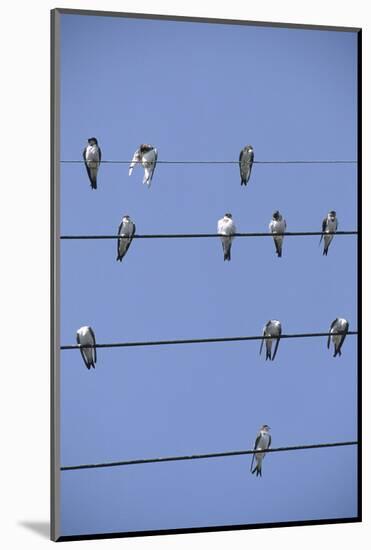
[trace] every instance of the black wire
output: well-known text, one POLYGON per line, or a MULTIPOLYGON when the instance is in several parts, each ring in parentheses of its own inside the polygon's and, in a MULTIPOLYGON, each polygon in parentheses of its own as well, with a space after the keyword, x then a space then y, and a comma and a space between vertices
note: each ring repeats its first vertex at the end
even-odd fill
MULTIPOLYGON (((309 333, 283 334, 279 337, 271 336, 249 336, 233 337, 215 338, 193 339, 172 340, 152 341, 127 342, 103 344, 96 344, 95 348, 106 348, 129 347, 150 346, 165 345, 188 344, 213 343, 220 342, 248 341, 253 340, 259 340, 274 339, 278 338, 283 339, 317 337, 331 336, 334 334, 327 332, 323 332, 319 333, 309 333)), ((93 346, 87 345, 84 346, 80 345, 63 345, 59 348, 62 350, 67 350, 89 348, 89 349, 93 346)), ((345 332, 345 335, 355 335, 359 332, 353 331, 345 332)), ((337 335, 343 334, 343 332, 338 332, 337 335)))
MULTIPOLYGON (((359 161, 353 160, 300 160, 266 161, 254 161, 248 164, 355 164, 359 161)), ((156 164, 240 164, 240 161, 236 160, 222 161, 214 160, 207 161, 197 160, 169 161, 171 160, 157 160, 156 164)), ((113 164, 141 164, 142 161, 133 162, 132 160, 101 160, 100 163, 113 164)), ((61 160, 60 163, 84 163, 84 160, 61 160)))
MULTIPOLYGON (((70 466, 63 466, 60 468, 62 471, 99 468, 122 466, 153 463, 202 459, 246 455, 254 454, 257 450, 244 450, 240 451, 233 451, 214 453, 190 455, 178 456, 173 456, 145 459, 138 459, 122 461, 91 464, 85 464, 70 466)), ((267 449, 263 452, 267 453, 299 450, 345 446, 358 445, 358 441, 348 441, 346 442, 324 443, 320 444, 304 445, 300 445, 267 449)))
MULTIPOLYGON (((235 233, 232 237, 271 237, 283 235, 284 236, 309 236, 332 235, 357 235, 358 231, 348 231, 326 232, 314 231, 316 232, 289 232, 281 233, 261 232, 235 233)), ((130 238, 138 239, 165 238, 206 238, 221 237, 226 236, 215 233, 196 233, 192 234, 152 234, 134 235, 130 238)), ((125 236, 121 236, 117 235, 62 235, 59 239, 68 240, 97 239, 95 240, 110 239, 125 238, 125 236)))

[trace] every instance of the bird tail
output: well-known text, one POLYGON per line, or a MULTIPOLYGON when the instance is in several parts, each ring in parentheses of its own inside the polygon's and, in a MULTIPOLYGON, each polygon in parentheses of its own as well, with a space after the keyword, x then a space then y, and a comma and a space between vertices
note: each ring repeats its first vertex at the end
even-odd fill
POLYGON ((241 179, 241 186, 245 185, 246 186, 247 186, 247 182, 246 179, 242 178, 241 179))
POLYGON ((224 261, 230 261, 231 259, 231 243, 230 239, 224 238, 222 240, 222 244, 224 255, 224 261))
POLYGON ((89 177, 92 189, 97 189, 97 178, 96 173, 93 173, 92 170, 90 170, 89 177))
POLYGON ((266 341, 266 360, 270 360, 272 359, 271 354, 271 347, 268 343, 268 341, 266 341))
POLYGON ((143 181, 142 183, 147 185, 148 188, 150 188, 153 174, 152 165, 150 165, 144 167, 144 174, 143 181))
POLYGON ((282 257, 282 242, 278 241, 278 239, 274 239, 275 249, 276 247, 276 252, 278 257, 282 257))
POLYGON ((255 468, 250 472, 253 474, 255 473, 257 477, 262 476, 262 466, 260 462, 256 461, 256 465, 255 468))
POLYGON ((324 246, 323 255, 326 255, 327 257, 329 247, 332 241, 333 236, 325 236, 324 239, 324 246))
POLYGON ((259 354, 261 355, 262 349, 263 349, 264 339, 262 339, 261 342, 259 354))
POLYGON ((88 171, 89 178, 92 190, 93 189, 97 189, 97 168, 93 168, 92 166, 89 166, 88 171))

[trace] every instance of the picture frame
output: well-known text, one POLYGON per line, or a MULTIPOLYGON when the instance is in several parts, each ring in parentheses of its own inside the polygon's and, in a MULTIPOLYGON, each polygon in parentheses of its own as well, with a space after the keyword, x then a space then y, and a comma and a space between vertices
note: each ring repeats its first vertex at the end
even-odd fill
MULTIPOLYGON (((362 434, 361 411, 361 389, 362 389, 362 377, 361 377, 361 244, 362 244, 361 225, 361 168, 362 168, 362 157, 361 157, 361 80, 363 75, 361 74, 361 56, 362 56, 362 47, 361 48, 362 31, 358 28, 323 27, 314 25, 292 25, 293 24, 241 21, 240 20, 219 20, 220 19, 192 18, 193 17, 158 16, 149 14, 115 13, 115 12, 87 11, 87 10, 56 9, 51 12, 51 105, 52 105, 52 112, 51 112, 51 254, 52 254, 52 262, 51 262, 51 303, 52 303, 52 311, 51 311, 51 539, 56 541, 63 541, 63 540, 97 539, 97 538, 115 538, 115 537, 125 537, 125 536, 157 535, 171 533, 206 532, 206 531, 236 530, 236 529, 267 528, 267 527, 291 526, 291 525, 312 525, 321 523, 344 523, 344 522, 356 522, 362 519, 361 496, 362 469, 361 469, 361 450, 362 434), (65 463, 62 459, 63 452, 61 423, 63 419, 64 400, 61 398, 62 386, 61 386, 61 377, 65 375, 62 373, 62 369, 68 365, 61 365, 61 354, 71 348, 71 354, 73 353, 77 355, 80 353, 75 349, 82 344, 71 343, 74 334, 71 333, 71 338, 67 344, 62 338, 61 308, 67 309, 72 303, 76 304, 76 294, 71 302, 71 298, 65 300, 63 298, 64 294, 61 291, 64 284, 67 289, 69 284, 71 286, 73 278, 68 279, 66 276, 67 270, 62 273, 62 263, 64 262, 61 259, 63 255, 61 251, 61 239, 66 238, 66 241, 63 246, 69 244, 69 240, 73 240, 71 234, 67 240, 68 235, 61 231, 62 215, 64 216, 63 221, 69 217, 66 218, 68 208, 72 208, 73 202, 70 202, 73 195, 70 189, 65 197, 61 195, 63 185, 68 185, 68 179, 74 179, 75 182, 78 182, 79 198, 86 193, 90 193, 88 201, 91 200, 90 195, 96 191, 89 188, 89 181, 86 180, 87 175, 85 173, 85 180, 83 173, 86 167, 83 166, 85 159, 81 158, 81 151, 76 150, 76 157, 67 160, 60 155, 63 147, 63 139, 66 140, 66 138, 62 132, 67 132, 68 124, 71 124, 71 119, 66 119, 68 101, 64 100, 64 112, 61 107, 63 90, 66 88, 62 88, 62 78, 70 78, 68 85, 71 86, 74 81, 65 69, 69 62, 73 61, 70 53, 68 54, 62 51, 63 44, 66 42, 66 34, 62 33, 67 31, 61 27, 61 18, 80 18, 81 21, 91 21, 94 17, 100 25, 99 21, 115 21, 116 26, 117 22, 128 22, 129 20, 138 24, 141 22, 166 23, 167 26, 181 24, 185 26, 195 24, 201 28, 213 27, 214 29, 237 29, 242 32, 242 30, 254 29, 254 30, 267 30, 268 29, 279 32, 282 28, 288 31, 296 32, 301 31, 307 33, 316 31, 325 33, 347 33, 348 36, 353 35, 354 41, 352 48, 354 49, 348 51, 344 45, 340 47, 344 48, 343 55, 348 59, 347 56, 354 55, 356 59, 351 66, 356 73, 350 85, 357 103, 353 106, 352 110, 348 107, 348 116, 350 120, 353 113, 355 120, 352 120, 349 123, 353 130, 353 142, 356 142, 355 146, 356 158, 352 159, 353 166, 352 176, 355 180, 355 192, 349 202, 349 211, 353 208, 353 218, 356 217, 356 222, 354 222, 354 227, 351 227, 347 233, 356 233, 356 243, 352 253, 357 255, 357 268, 353 274, 353 277, 356 288, 353 288, 348 294, 352 294, 348 301, 353 304, 354 318, 350 321, 350 333, 347 340, 353 339, 355 345, 356 361, 357 364, 356 374, 354 377, 351 389, 353 391, 353 399, 357 405, 352 412, 354 413, 353 424, 356 424, 356 436, 347 441, 348 445, 356 448, 356 458, 353 457, 353 484, 352 500, 355 512, 349 516, 332 517, 330 512, 329 517, 316 517, 315 519, 310 518, 303 519, 295 517, 285 520, 278 519, 277 521, 273 520, 269 516, 267 520, 262 517, 261 521, 241 523, 239 520, 234 523, 229 517, 228 521, 218 523, 215 517, 218 517, 219 510, 212 510, 215 515, 209 524, 204 521, 201 525, 194 525, 198 523, 195 519, 189 522, 189 525, 186 524, 183 525, 177 516, 178 526, 167 526, 166 517, 162 517, 158 520, 159 528, 151 528, 151 522, 145 514, 143 516, 140 506, 138 504, 137 518, 134 527, 129 525, 121 530, 114 527, 102 528, 100 527, 101 523, 97 526, 96 530, 94 527, 94 518, 91 518, 91 526, 88 531, 84 527, 81 528, 81 533, 78 526, 76 527, 75 521, 72 521, 73 515, 62 511, 68 507, 65 502, 62 504, 62 494, 69 493, 71 499, 70 505, 77 496, 71 492, 71 486, 66 490, 63 487, 63 476, 68 476, 68 471, 73 469, 72 466, 65 463), (68 166, 68 170, 74 169, 75 173, 71 176, 71 171, 66 175, 66 172, 62 173, 62 170, 66 170, 67 168, 62 164, 70 160, 72 165, 68 166), (69 282, 67 285, 62 278, 65 277, 69 282), (62 76, 62 69, 67 72, 62 76), (135 525, 142 525, 142 528, 135 527, 135 525), (356 209, 354 212, 353 203, 356 209), (354 393, 356 386, 356 393, 354 393), (72 525, 71 528, 67 526, 72 525), (64 519, 68 517, 68 520, 64 519)), ((195 343, 199 349, 198 344, 202 343, 201 341, 207 340, 205 343, 212 343, 213 340, 215 342, 231 340, 232 341, 246 340, 251 337, 246 335, 245 330, 242 331, 245 336, 226 335, 229 334, 225 329, 221 335, 216 336, 204 333, 200 335, 191 336, 188 331, 184 338, 181 334, 177 338, 169 337, 165 334, 157 337, 152 337, 147 333, 143 333, 143 338, 139 342, 128 341, 126 338, 123 338, 125 346, 129 344, 135 348, 135 344, 165 345, 165 344, 176 343, 180 344, 179 350, 185 349, 185 345, 195 343)), ((238 192, 241 192, 241 202, 245 200, 247 192, 250 192, 250 186, 254 185, 257 186, 260 184, 252 181, 253 176, 255 180, 255 173, 259 167, 259 157, 264 158, 263 152, 260 147, 259 156, 253 142, 256 155, 252 169, 252 161, 248 160, 246 161, 251 170, 251 181, 247 181, 247 189, 243 189, 244 186, 240 185, 238 168, 241 169, 241 159, 237 158, 241 148, 241 155, 245 143, 238 145, 234 161, 238 165, 234 167, 229 165, 230 156, 227 161, 224 161, 225 157, 221 158, 219 156, 212 158, 210 164, 217 164, 212 167, 212 171, 219 167, 218 162, 223 165, 223 161, 231 171, 227 174, 231 181, 228 185, 235 187, 238 192), (242 193, 245 192, 245 196, 242 193)), ((248 451, 198 451, 193 449, 173 454, 183 457, 182 461, 191 461, 197 458, 205 458, 205 463, 208 463, 208 456, 211 454, 211 458, 217 458, 218 455, 226 455, 235 453, 236 456, 242 454, 245 455, 247 452, 251 452, 256 433, 251 433, 251 445, 248 451)), ((85 463, 85 465, 90 464, 92 470, 99 463, 99 468, 104 469, 103 463, 120 463, 122 467, 124 467, 123 463, 139 464, 148 462, 175 461, 176 456, 158 456, 155 452, 154 459, 148 459, 148 455, 144 458, 138 456, 125 460, 125 457, 117 460, 103 460, 97 462, 94 456, 89 463, 85 463)), ((104 178, 102 167, 105 171, 105 177, 107 178, 107 172, 109 159, 112 159, 112 165, 116 159, 111 158, 109 151, 106 151, 99 137, 99 144, 102 146, 102 164, 98 171, 98 193, 100 185, 99 180, 104 178)), ((220 243, 218 242, 216 246, 215 240, 219 241, 221 239, 223 245, 224 260, 229 260, 225 257, 225 241, 217 234, 213 234, 214 226, 211 227, 207 234, 211 242, 207 245, 214 250, 214 248, 220 248, 220 243)), ((159 167, 165 170, 167 168, 162 163, 166 164, 169 158, 164 150, 164 147, 159 147, 158 166, 154 178, 159 177, 159 167)), ((75 28, 74 31, 74 44, 83 44, 83 36, 89 37, 89 29, 83 28, 81 32, 81 38, 79 30, 75 28)), ((139 231, 138 219, 135 219, 137 228, 137 234, 133 241, 134 246, 131 245, 131 240, 127 246, 124 256, 130 245, 133 249, 139 243, 142 234, 144 236, 142 231, 139 231), (139 242, 136 239, 139 238, 139 242)), ((204 230, 200 231, 197 223, 189 225, 189 233, 195 234, 194 236, 196 240, 196 235, 200 236, 202 233, 204 237, 206 232, 204 230)), ((200 119, 202 120, 202 108, 197 105, 197 85, 189 88, 194 96, 194 106, 198 108, 200 119)), ((180 228, 174 228, 174 223, 170 228, 166 230, 166 234, 175 234, 180 238, 180 232, 183 231, 184 225, 180 228)), ((134 186, 135 184, 129 180, 125 180, 124 170, 122 170, 116 176, 120 181, 125 181, 125 185, 134 186)), ((189 130, 189 135, 196 135, 195 132, 205 132, 204 128, 201 123, 198 129, 192 127, 192 131, 189 130)), ((67 428, 64 428, 63 432, 66 441, 68 441, 68 426, 71 426, 71 418, 65 422, 67 428)), ((105 235, 107 239, 102 241, 106 245, 107 242, 109 246, 115 241, 113 240, 113 231, 111 231, 112 235, 105 235)), ((130 158, 126 157, 125 159, 126 164, 129 164, 131 156, 138 144, 136 142, 132 144, 135 146, 131 151, 126 150, 128 155, 130 154, 130 158)), ((200 167, 206 159, 201 155, 196 158, 195 165, 200 167)), ((316 224, 316 220, 307 219, 311 229, 308 229, 308 232, 315 232, 313 227, 316 224)), ((179 206, 173 196, 169 193, 170 197, 173 197, 173 201, 171 202, 169 197, 169 207, 175 208, 179 206)), ((105 343, 99 338, 97 333, 97 350, 100 356, 99 346, 105 347, 105 343)), ((255 231, 255 233, 263 233, 262 229, 266 226, 269 220, 262 220, 262 226, 255 231)), ((221 267, 223 268, 223 278, 219 280, 223 281, 226 275, 226 267, 229 267, 228 262, 222 263, 221 267)), ((140 85, 137 82, 131 86, 140 89, 146 83, 144 75, 140 85)), ((65 261, 70 271, 74 265, 79 265, 70 259, 65 261)), ((282 444, 279 447, 295 447, 295 445, 300 447, 300 441, 295 440, 295 443, 291 445, 282 444)), ((149 193, 156 192, 156 184, 158 188, 160 185, 154 180, 154 189, 151 189, 144 200, 148 200, 149 193)), ((77 282, 84 279, 84 273, 78 272, 75 274, 77 282)), ((198 254, 198 259, 203 258, 205 253, 204 243, 198 254)), ((75 67, 71 74, 74 74, 76 79, 79 79, 79 66, 75 67)), ((234 109, 231 105, 228 110, 227 107, 224 114, 221 118, 225 124, 226 114, 234 109)), ((136 179, 142 180, 139 174, 141 167, 138 167, 134 164, 135 172, 137 172, 136 179)), ((201 193, 198 189, 197 192, 193 189, 193 192, 195 196, 194 201, 196 205, 198 198, 201 193)), ((212 385, 211 379, 208 381, 203 380, 203 386, 204 389, 212 385)), ((135 133, 133 129, 135 117, 133 116, 133 121, 129 120, 128 124, 132 132, 135 133)), ((171 319, 171 323, 168 324, 175 327, 179 322, 178 318, 171 319)), ((237 244, 239 235, 238 234, 233 242, 233 255, 237 244)), ((231 201, 235 210, 239 206, 235 197, 231 201)), ((263 333, 263 338, 259 344, 266 344, 267 333, 263 333)), ((321 261, 330 260, 331 252, 329 253, 329 258, 322 258, 321 252, 318 252, 321 261)), ((194 356, 184 360, 193 366, 194 356)), ((325 330, 313 330, 313 333, 320 333, 324 338, 325 330)), ((243 229, 246 224, 244 220, 238 223, 238 228, 241 227, 243 229)), ((294 293, 290 298, 293 303, 299 297, 294 293)), ((276 458, 268 455, 273 449, 266 449, 266 454, 269 459, 276 458)), ((246 478, 250 480, 253 479, 250 472, 246 470, 246 478)), ((273 159, 272 161, 279 163, 282 160, 291 160, 287 158, 273 159)), ((171 90, 174 91, 172 80, 169 79, 168 85, 171 90)), ((180 164, 183 162, 186 164, 191 159, 182 157, 180 164)), ((261 332, 260 324, 253 333, 255 335, 261 332)), ((173 67, 172 69, 174 71, 173 78, 176 79, 178 69, 173 67)), ((279 81, 279 71, 272 63, 271 70, 278 70, 277 80, 279 81)), ((75 434, 73 442, 74 445, 79 441, 79 437, 75 434)), ((303 229, 301 226, 296 232, 307 232, 307 228, 303 229)), ((218 300, 218 297, 213 295, 213 298, 210 298, 210 303, 218 300)), ((141 314, 137 312, 137 324, 141 321, 141 314)), ((186 371, 183 375, 183 383, 186 384, 187 380, 186 371)), ((82 220, 86 222, 87 218, 84 212, 81 215, 82 220)), ((152 85, 154 86, 155 70, 153 68, 152 85)), ((78 131, 73 127, 72 130, 68 130, 70 136, 74 132, 78 131)), ((207 151, 207 141, 200 139, 200 142, 204 144, 207 151)), ((285 334, 285 330, 283 330, 282 338, 291 336, 289 334, 285 334)), ((84 374, 90 374, 90 368, 83 370, 84 374)), ((112 119, 107 120, 107 128, 112 124, 112 119)), ((198 412, 198 419, 201 421, 202 417, 199 412, 203 410, 200 408, 198 412)), ((272 256, 269 261, 273 263, 273 260, 282 261, 272 256)), ((100 279, 106 277, 104 267, 100 279)), ((203 355, 203 364, 207 364, 207 357, 203 355)), ((348 378, 343 380, 344 388, 349 381, 348 378)), ((103 483, 103 494, 106 499, 108 494, 105 491, 103 483)), ((228 93, 234 98, 234 91, 229 90, 228 93)), ((195 393, 193 385, 188 394, 195 393)), ((312 161, 318 160, 325 163, 325 159, 310 159, 312 161)), ((111 230, 115 223, 120 220, 112 220, 111 230)), ((120 30, 115 29, 116 40, 120 30)), ((204 242, 209 241, 209 239, 200 238, 200 241, 204 242)), ((113 267, 125 267, 126 259, 124 259, 123 265, 113 267)), ((145 258, 141 257, 141 261, 145 267, 145 258)), ((235 379, 234 384, 237 389, 239 383, 235 379)), ((192 173, 193 179, 201 176, 192 173)), ((338 238, 340 238, 341 226, 339 225, 338 238)), ((329 172, 325 172, 329 179, 332 177, 329 172)), ((173 294, 173 298, 179 295, 179 288, 176 294, 173 294)), ((226 306, 221 299, 220 303, 223 308, 226 306)), ((81 58, 77 54, 76 57, 81 64, 81 58)), ((224 68, 227 66, 227 61, 223 60, 224 68)), ((295 80, 294 75, 291 75, 292 84, 295 80)), ((135 112, 135 109, 138 109, 137 105, 131 106, 135 112)), ((146 207, 150 213, 150 206, 148 202, 146 207)), ((203 281, 203 288, 207 288, 206 282, 203 281)), ((171 127, 167 119, 163 122, 171 127)), ((105 112, 108 112, 108 108, 105 106, 103 108, 105 112)), ((132 204, 138 199, 131 198, 132 204)), ((228 39, 233 40, 233 32, 228 39)), ((344 162, 344 158, 334 160, 344 162)), ((156 36, 156 29, 153 30, 153 36, 156 36)), ((129 88, 131 85, 128 78, 127 84, 129 88)), ((263 365, 265 369, 271 368, 270 366, 263 365)), ((221 251, 219 250, 218 259, 220 260, 221 251)), ((203 73, 198 73, 198 77, 201 78, 203 73)), ((346 93, 341 101, 345 102, 346 93)), ((148 238, 149 243, 153 242, 152 238, 148 238)), ((181 47, 181 37, 179 38, 179 46, 181 47)), ((114 199, 110 196, 110 205, 114 199)), ((190 250, 187 244, 187 253, 189 254, 190 250)), ((75 407, 76 407, 76 395, 74 395, 75 407)), ((132 31, 134 34, 139 31, 135 29, 132 31)), ((269 158, 266 162, 269 165, 271 161, 269 158)), ((299 201, 298 206, 300 208, 303 206, 299 201)), ((118 245, 125 242, 118 240, 118 245)), ((107 97, 110 97, 110 93, 106 91, 107 97)), ((154 48, 156 48, 156 41, 153 42, 154 48)), ((226 194, 229 192, 227 186, 225 191, 226 194)), ((319 227, 318 231, 322 238, 321 231, 319 227)), ((142 162, 142 158, 134 162, 142 162)), ((109 228, 106 226, 105 232, 107 233, 109 228)), ((79 412, 78 406, 74 413, 79 412)), ((182 145, 184 148, 188 144, 184 143, 182 145)), ((118 249, 118 256, 120 256, 120 248, 118 249)), ((218 425, 222 424, 220 417, 218 425)), ((216 179, 215 172, 213 172, 213 177, 216 179)), ((136 185, 139 186, 140 182, 136 181, 136 185)), ((63 444, 68 447, 71 443, 63 444)), ((85 143, 81 143, 81 150, 85 143)), ((91 232, 87 231, 87 238, 91 232)), ((99 490, 95 495, 99 497, 99 490)), ((81 90, 84 90, 84 86, 81 85, 81 90)), ((89 172, 90 184, 92 181, 89 172)), ((202 174, 202 178, 205 178, 205 173, 202 174)), ((199 221, 202 218, 198 217, 196 221, 199 221)), ((322 234, 325 230, 322 225, 322 234)), ((285 251, 282 260, 285 260, 285 251)), ((254 369, 263 368, 254 366, 254 369)), ((189 479, 192 479, 192 475, 189 474, 189 479)), ((81 354, 83 360, 84 359, 84 353, 81 354)), ((328 52, 324 46, 324 52, 328 52)), ((297 55, 300 57, 300 49, 297 55)), ((344 198, 344 206, 347 200, 344 198)), ((212 283, 209 284, 212 291, 212 283)), ((111 306, 114 309, 114 301, 111 306)), ((83 348, 79 350, 82 352, 85 350, 83 348)), ((330 361, 331 355, 329 355, 328 361, 330 361)), ((337 379, 333 378, 333 384, 337 379)), ((81 491, 81 487, 75 489, 81 491)), ((230 397, 232 403, 234 398, 230 397)), ((185 489, 183 488, 183 494, 185 494, 185 489)), ((157 60, 155 61, 154 66, 156 66, 157 60)), ((207 83, 204 88, 207 90, 207 83)), ((140 191, 147 191, 146 188, 140 191)), ((78 220, 75 213, 75 220, 78 220)), ((196 268, 192 267, 191 272, 196 268)), ((228 384, 224 379, 223 383, 228 384)), ((211 422, 207 425, 210 428, 211 422)), ((134 55, 134 65, 136 60, 134 55)), ((250 174, 246 180, 250 179, 250 174)), ((303 213, 307 208, 303 208, 303 213)), ((289 219, 287 215, 287 220, 289 224, 289 219)), ((189 240, 184 238, 184 242, 189 240)), ((228 429, 224 428, 228 434, 228 429)), ((178 131, 177 136, 181 135, 178 131)), ((101 91, 98 95, 104 93, 101 91)), ((215 106, 215 112, 218 112, 215 106)), ((170 189, 169 183, 167 189, 170 189)), ((224 212, 219 213, 222 216, 224 212)), ((235 298, 235 304, 238 300, 235 298)), ((142 310, 142 316, 145 309, 142 310)), ((332 321, 332 318, 326 321, 332 321)), ((320 353, 326 353, 322 350, 320 353)), ((176 353, 182 354, 182 351, 176 353)), ((195 460, 195 462, 204 462, 195 460)), ((310 485, 310 479, 307 484, 310 485)), ((209 497, 211 503, 212 497, 209 497)), ((235 115, 236 120, 239 118, 235 115)), ((223 309, 224 315, 226 310, 223 309)), ((334 316, 338 315, 337 311, 334 316)), ((135 438, 132 434, 133 441, 135 438)), ((256 453, 251 456, 255 457, 256 453)), ((127 75, 129 71, 125 71, 127 75)), ((348 156, 345 160, 349 160, 348 156)), ((169 164, 172 162, 170 158, 169 164)), ((151 218, 152 222, 155 218, 151 218)), ((182 218, 184 224, 185 219, 182 218)), ((207 408, 207 400, 205 408, 207 408)), ((169 415, 170 409, 167 411, 169 415)), ((273 442, 275 439, 273 434, 273 442)), ((83 464, 77 466, 82 467, 83 464)), ((175 502, 173 504, 176 509, 175 502)), ((205 508, 209 507, 205 504, 205 508)), ((81 24, 84 27, 85 23, 81 24)), ((215 40, 218 38, 212 37, 215 40)), ((130 63, 127 63, 130 68, 130 63)), ((221 82, 221 79, 216 82, 221 82)), ((303 130, 303 135, 306 132, 303 130)), ((88 165, 87 168, 92 168, 88 165)), ((164 179, 169 176, 164 176, 164 179)), ((322 220, 319 220, 321 225, 322 220)), ((171 254, 174 254, 174 249, 171 254)), ((188 293, 183 289, 183 292, 188 293)), ((165 332, 165 327, 162 327, 165 332)), ((273 357, 268 357, 268 360, 273 357)), ((88 366, 85 361, 85 366, 88 366)), ((69 387, 65 384, 64 387, 69 387)), ((288 72, 288 79, 290 75, 288 72)), ((294 209, 292 205, 292 212, 294 209)), ((249 213, 251 214, 251 207, 249 213)), ((194 421, 197 419, 196 415, 194 421)), ((90 429, 89 433, 93 431, 90 429)), ((213 474, 216 476, 217 472, 213 474)), ((212 179, 209 175, 208 178, 212 179)), ((105 203, 102 201, 103 206, 105 203)), ((114 70, 114 66, 111 69, 114 70)), ((246 78, 246 74, 243 77, 246 78)), ((79 100, 81 102, 81 96, 79 100)), ((264 160, 261 163, 264 164, 264 160)), ((124 166, 126 172, 126 166, 124 166)), ((156 231, 153 231, 155 235, 156 231)), ((353 239, 354 237, 348 237, 353 239)), ((308 246, 308 240, 306 246, 308 246)), ((128 255, 128 259, 131 257, 128 255)), ((117 258, 113 258, 113 261, 117 258)), ((340 262, 340 258, 337 259, 340 262)), ((316 276, 318 277, 318 271, 316 276)), ((66 295, 68 295, 68 289, 66 295)), ((110 322, 107 320, 107 324, 110 322)), ((286 325, 283 323, 283 327, 286 325)), ((226 328, 228 325, 224 325, 226 328)), ((306 334, 308 336, 308 330, 306 334)), ((178 346, 174 346, 174 349, 178 346)), ((284 370, 284 366, 281 367, 284 370)), ((221 448, 225 447, 221 445, 221 448)), ((324 452, 324 450, 318 452, 324 452)), ((247 456, 247 459, 251 458, 247 456)), ((88 485, 90 482, 86 482, 88 485)))

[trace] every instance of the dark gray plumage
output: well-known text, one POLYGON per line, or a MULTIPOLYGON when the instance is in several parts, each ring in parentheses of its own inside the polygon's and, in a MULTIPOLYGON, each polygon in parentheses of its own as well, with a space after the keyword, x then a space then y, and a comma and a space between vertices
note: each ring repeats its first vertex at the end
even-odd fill
POLYGON ((241 151, 239 157, 239 164, 240 170, 241 184, 246 186, 250 178, 251 174, 252 167, 254 160, 254 153, 252 145, 246 145, 241 151))
POLYGON ((338 227, 338 222, 335 211, 330 211, 327 215, 323 220, 322 225, 322 230, 323 234, 321 235, 320 244, 323 238, 324 244, 323 255, 327 256, 329 247, 332 241, 334 236, 335 235, 331 234, 336 232, 338 227))
POLYGON ((341 356, 341 349, 349 329, 349 323, 346 319, 340 318, 336 318, 331 324, 328 338, 327 343, 327 347, 329 350, 331 339, 332 339, 334 346, 334 353, 332 357, 341 356))
POLYGON ((76 338, 77 342, 80 348, 80 352, 86 367, 87 367, 89 371, 91 367, 94 368, 97 361, 96 348, 96 344, 95 335, 93 329, 89 326, 84 326, 77 330, 76 338))
POLYGON ((261 354, 264 342, 266 346, 266 360, 270 360, 272 361, 275 359, 282 331, 282 326, 279 320, 269 320, 265 325, 263 331, 263 336, 267 338, 261 339, 260 354, 261 354), (276 342, 274 352, 272 357, 272 349, 274 339, 276 342))
POLYGON ((93 137, 88 139, 88 144, 83 151, 83 156, 84 162, 90 182, 92 189, 97 189, 97 177, 98 171, 101 161, 101 150, 95 137, 93 137))

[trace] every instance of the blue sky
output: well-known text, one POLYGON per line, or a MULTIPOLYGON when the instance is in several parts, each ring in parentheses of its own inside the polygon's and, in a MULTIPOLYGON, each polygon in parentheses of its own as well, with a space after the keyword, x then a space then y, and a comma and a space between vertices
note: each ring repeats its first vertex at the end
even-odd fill
MULTIPOLYGON (((243 145, 253 144, 256 160, 356 159, 356 33, 350 33, 64 15, 61 19, 61 159, 79 160, 88 136, 97 136, 105 160, 130 159, 140 142, 156 145, 161 160, 236 160, 243 145)), ((334 360, 322 338, 282 341, 275 361, 267 364, 259 355, 259 342, 226 343, 152 348, 99 349, 96 371, 85 369, 78 351, 61 351, 61 464, 66 465, 252 448, 259 425, 267 423, 272 427, 272 446, 356 440, 356 338, 349 336, 344 345, 342 358, 334 360)), ((74 343, 77 328, 90 323, 99 342, 258 335, 269 318, 281 319, 284 332, 326 331, 334 317, 344 316, 356 331, 356 238, 337 236, 331 245, 328 257, 323 257, 316 237, 286 237, 282 259, 276 258, 271 238, 234 239, 231 263, 225 262, 218 239, 135 240, 122 264, 116 262, 116 241, 61 241, 61 343, 74 343)), ((356 451, 354 447, 270 454, 265 458, 261 480, 249 474, 250 456, 68 472, 61 473, 62 535, 195 527, 349 517, 356 516, 356 451)), ((356 229, 356 165, 254 165, 248 188, 241 188, 237 165, 158 165, 150 191, 142 183, 142 170, 137 168, 129 179, 126 164, 102 164, 96 192, 91 191, 83 164, 61 164, 61 234, 115 234, 124 213, 133 217, 139 233, 214 232, 218 218, 230 210, 239 231, 266 231, 274 209, 284 213, 288 231, 318 231, 328 210, 337 210, 340 230, 356 229)))

